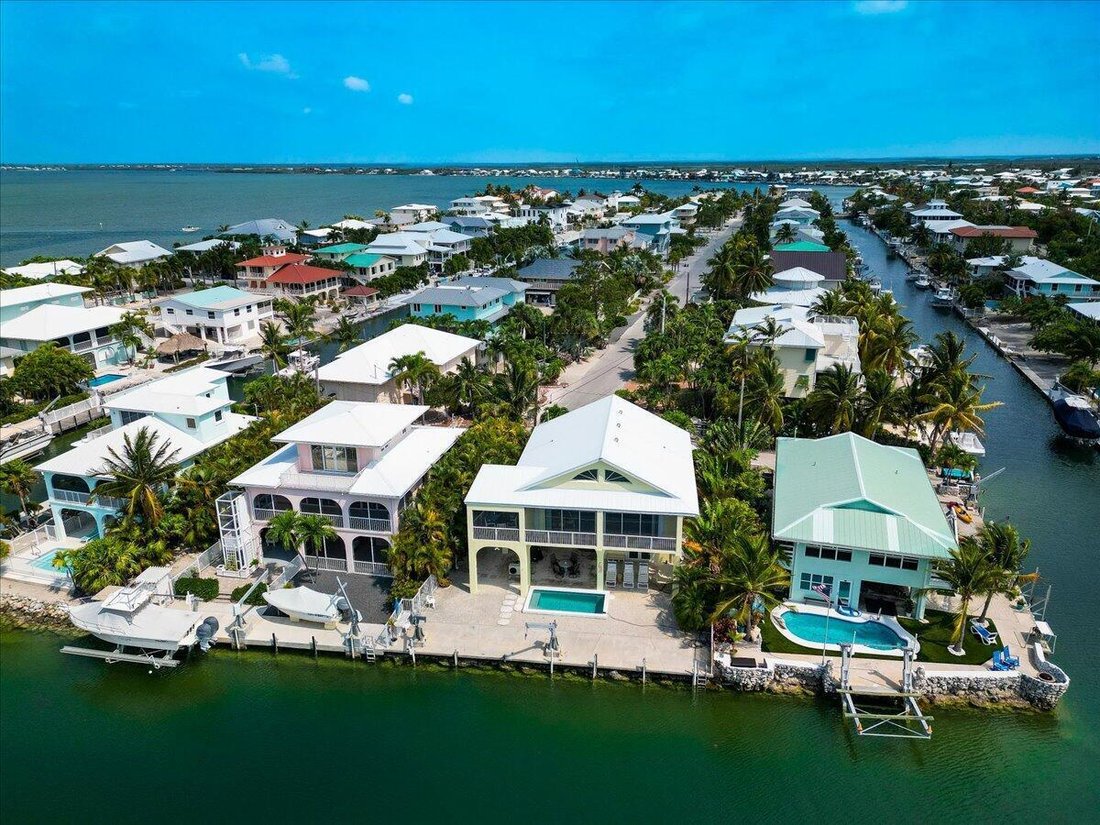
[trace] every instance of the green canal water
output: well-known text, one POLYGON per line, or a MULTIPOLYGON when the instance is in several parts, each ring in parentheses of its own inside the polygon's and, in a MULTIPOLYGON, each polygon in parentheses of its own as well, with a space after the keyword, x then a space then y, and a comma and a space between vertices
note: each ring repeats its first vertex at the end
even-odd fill
POLYGON ((1053 714, 935 708, 934 737, 926 742, 860 738, 844 723, 836 700, 795 699, 560 679, 364 664, 292 654, 213 652, 170 673, 60 656, 61 638, 44 634, 0 632, 0 812, 5 822, 146 822, 371 820, 493 822, 519 818, 526 822, 603 821, 663 822, 692 816, 706 821, 931 822, 1100 822, 1100 655, 1096 641, 1100 560, 1100 454, 1059 440, 1046 402, 956 317, 929 307, 927 297, 904 282, 904 269, 869 232, 846 226, 871 268, 893 289, 924 339, 947 327, 965 335, 979 357, 976 369, 990 376, 987 397, 1007 403, 988 415, 986 472, 1007 468, 982 494, 989 518, 1011 517, 1034 542, 1032 559, 1054 590, 1048 617, 1060 635, 1056 660, 1074 679, 1067 697, 1053 714))

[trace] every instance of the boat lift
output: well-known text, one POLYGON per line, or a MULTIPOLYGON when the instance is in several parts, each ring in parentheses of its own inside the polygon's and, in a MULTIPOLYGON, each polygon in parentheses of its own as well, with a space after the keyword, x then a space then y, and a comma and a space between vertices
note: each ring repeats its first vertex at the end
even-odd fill
POLYGON ((559 640, 557 634, 557 621, 552 621, 548 623, 529 622, 525 623, 525 634, 524 638, 527 639, 530 629, 543 629, 549 631, 549 640, 543 647, 544 655, 552 659, 562 655, 559 640))
POLYGON ((178 667, 181 662, 174 657, 172 652, 165 651, 161 654, 148 653, 143 651, 138 653, 127 653, 121 646, 112 651, 66 645, 59 652, 89 658, 99 659, 110 665, 119 662, 149 665, 155 670, 178 667))
POLYGON ((865 687, 853 687, 851 679, 852 644, 842 644, 841 679, 840 693, 844 717, 853 720, 857 735, 918 739, 931 739, 933 717, 923 714, 917 702, 917 694, 912 687, 913 651, 907 648, 903 655, 903 679, 901 689, 865 687), (901 704, 888 709, 881 706, 892 702, 901 704), (870 702, 876 702, 874 706, 866 706, 870 702))

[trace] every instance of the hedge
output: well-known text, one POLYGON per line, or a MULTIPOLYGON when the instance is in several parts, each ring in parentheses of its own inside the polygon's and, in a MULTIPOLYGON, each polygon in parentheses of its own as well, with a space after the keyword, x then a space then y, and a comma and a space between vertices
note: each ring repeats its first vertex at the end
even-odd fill
MULTIPOLYGON (((244 604, 253 605, 263 605, 267 603, 263 598, 263 594, 267 591, 267 587, 266 583, 261 583, 255 589, 244 604)), ((252 587, 252 583, 248 583, 235 588, 232 592, 231 599, 234 603, 238 602, 245 593, 252 587)))
POLYGON ((175 595, 182 596, 191 593, 204 601, 211 601, 219 595, 219 581, 215 578, 206 578, 186 577, 175 581, 175 595))

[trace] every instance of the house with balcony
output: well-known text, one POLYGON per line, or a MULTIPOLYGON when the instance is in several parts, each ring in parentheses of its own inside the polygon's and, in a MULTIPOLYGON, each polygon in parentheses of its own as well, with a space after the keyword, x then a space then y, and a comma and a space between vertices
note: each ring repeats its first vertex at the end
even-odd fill
POLYGON ((419 291, 405 301, 411 306, 411 314, 416 317, 426 317, 442 314, 450 314, 460 321, 479 320, 494 322, 505 316, 515 304, 525 302, 525 296, 528 286, 523 282, 507 278, 479 277, 470 276, 459 278, 419 291))
POLYGON ((464 428, 427 426, 419 423, 428 407, 411 405, 334 401, 271 439, 282 447, 231 481, 237 492, 230 534, 254 536, 264 560, 290 559, 298 549, 282 547, 268 538, 268 524, 279 512, 290 510, 322 516, 334 526, 337 535, 321 548, 307 547, 304 555, 310 568, 382 576, 389 575, 388 554, 393 535, 398 531, 402 511, 412 500, 427 473, 464 432, 464 428))
POLYGON ((85 358, 95 370, 125 362, 131 354, 108 329, 120 321, 125 311, 111 306, 85 306, 83 297, 89 288, 56 283, 43 283, 30 286, 0 291, 0 345, 6 354, 4 360, 15 361, 47 342, 85 358))
POLYGON ((489 218, 479 215, 458 215, 445 218, 443 222, 454 232, 463 234, 472 237, 488 237, 494 229, 494 224, 489 218))
POLYGON ((667 253, 670 245, 671 237, 679 227, 678 221, 669 213, 656 214, 644 213, 627 218, 619 224, 633 230, 636 236, 635 242, 645 241, 649 249, 658 255, 663 256, 667 253))
POLYGON ((769 350, 779 363, 784 383, 784 396, 790 398, 803 398, 815 388, 817 376, 838 364, 846 366, 857 374, 861 372, 861 364, 858 352, 859 332, 858 321, 853 317, 815 316, 804 307, 773 305, 764 307, 749 307, 736 312, 725 337, 727 345, 743 338, 750 341, 749 348, 769 350), (758 337, 769 319, 773 320, 781 331, 777 338, 771 341, 758 337))
POLYGON ((309 260, 309 255, 288 252, 284 245, 273 244, 262 247, 262 256, 245 260, 236 264, 239 278, 247 280, 249 289, 262 290, 266 289, 267 279, 282 267, 292 264, 301 264, 309 260))
POLYGON ((176 295, 160 303, 160 322, 169 335, 185 332, 223 345, 240 343, 258 334, 260 323, 273 317, 272 298, 224 285, 176 295))
POLYGON ((1038 234, 1035 230, 1025 226, 981 225, 956 226, 950 230, 950 242, 955 249, 962 254, 966 252, 968 246, 973 240, 984 237, 995 237, 1008 244, 1008 253, 1013 254, 1023 254, 1031 251, 1038 234))
POLYGON ((633 581, 638 564, 670 566, 680 559, 684 517, 698 516, 699 511, 690 436, 687 432, 614 394, 536 426, 515 466, 483 464, 465 499, 467 514, 469 587, 476 594, 480 579, 500 572, 517 579, 521 593, 525 593, 533 581, 552 580, 553 558, 576 558, 580 574, 563 582, 569 585, 600 590, 617 585, 619 575, 633 581))
POLYGON ((828 291, 825 286, 825 279, 823 275, 804 267, 794 267, 773 274, 773 286, 766 290, 752 294, 749 299, 760 304, 806 307, 810 306, 828 291))
POLYGON ((934 563, 949 558, 949 551, 957 546, 956 534, 936 497, 919 454, 913 449, 881 445, 850 432, 818 439, 781 437, 777 439, 772 538, 789 549, 791 580, 789 598, 796 603, 822 603, 822 598, 813 588, 822 584, 830 588, 832 600, 862 611, 923 618, 927 591, 940 583, 934 575, 934 563))
POLYGON ((421 353, 439 368, 441 373, 452 373, 466 358, 478 364, 483 345, 479 340, 438 330, 415 323, 405 323, 383 334, 336 355, 333 361, 318 368, 317 374, 323 393, 342 401, 390 403, 403 403, 405 399, 393 379, 390 365, 396 358, 421 353))
POLYGON ((625 226, 613 226, 611 227, 586 229, 581 236, 581 246, 584 250, 597 252, 601 254, 607 254, 612 251, 621 248, 633 246, 637 234, 632 228, 625 226))
POLYGON ((369 244, 366 253, 384 256, 393 259, 400 266, 415 267, 427 262, 429 257, 425 236, 416 234, 398 231, 381 235, 369 244))
POLYGON ((34 468, 43 474, 47 496, 46 505, 52 514, 58 538, 92 538, 100 536, 118 518, 124 502, 106 497, 91 497, 97 485, 107 477, 102 470, 113 455, 124 456, 125 438, 135 439, 142 428, 157 436, 157 448, 167 443, 171 459, 183 468, 190 466, 199 454, 244 429, 254 418, 231 412, 232 401, 227 386, 228 373, 198 366, 108 397, 102 404, 111 421, 110 425, 87 435, 66 452, 48 460, 34 468))
POLYGON ((516 278, 528 285, 524 301, 539 306, 555 307, 557 293, 563 285, 574 279, 577 275, 576 271, 582 262, 573 258, 539 258, 518 270, 516 278))
POLYGON ((345 272, 345 279, 354 281, 361 285, 368 283, 376 278, 393 273, 397 266, 397 262, 393 257, 366 252, 349 255, 343 261, 352 268, 350 272, 345 272))
POLYGON ((457 255, 465 255, 470 251, 472 236, 451 230, 446 223, 435 221, 428 221, 403 228, 402 233, 413 237, 419 245, 424 247, 428 253, 428 262, 433 271, 442 272, 447 261, 457 255))
POLYGON ((941 199, 934 199, 928 203, 909 210, 910 222, 913 226, 923 223, 930 228, 943 223, 957 221, 963 218, 962 214, 950 209, 945 201, 941 199))
POLYGON ((312 251, 312 256, 316 259, 320 259, 335 262, 345 261, 351 256, 365 252, 369 247, 365 244, 348 242, 331 245, 318 247, 312 251))
POLYGON ((428 220, 438 213, 438 208, 433 205, 412 203, 393 207, 389 212, 392 223, 398 226, 404 226, 408 224, 414 224, 428 220))
POLYGON ((1006 272, 1006 289, 1018 297, 1043 297, 1052 298, 1065 295, 1070 301, 1095 300, 1100 299, 1100 282, 1048 260, 1030 256, 1025 256, 1020 264, 1006 272))

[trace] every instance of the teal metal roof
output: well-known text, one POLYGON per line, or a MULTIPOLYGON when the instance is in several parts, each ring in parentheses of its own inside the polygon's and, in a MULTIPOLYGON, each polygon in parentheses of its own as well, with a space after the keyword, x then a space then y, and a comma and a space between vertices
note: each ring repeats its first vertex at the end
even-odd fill
POLYGON ((828 252, 832 250, 827 245, 806 241, 798 241, 774 246, 774 251, 779 252, 828 252))
POLYGON ((351 242, 321 247, 315 250, 315 254, 348 254, 360 252, 367 248, 367 244, 349 243, 351 242))
POLYGON ((258 296, 230 286, 224 285, 172 297, 175 301, 198 308, 209 309, 220 308, 227 304, 231 306, 238 304, 252 303, 258 300, 258 296))
POLYGON ((345 263, 353 267, 366 268, 372 266, 381 259, 382 255, 376 254, 362 253, 364 254, 355 254, 351 255, 345 259, 345 263))
POLYGON ((778 438, 777 442, 772 538, 784 541, 831 545, 928 558, 945 558, 956 543, 918 454, 914 449, 884 446, 850 433, 819 439, 778 438))

